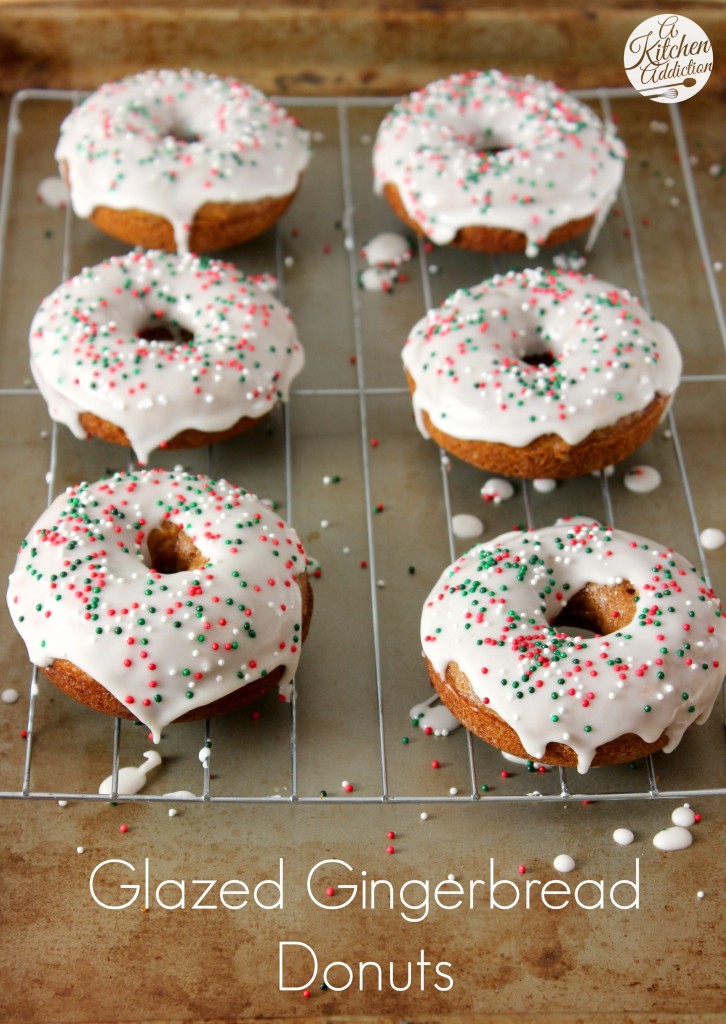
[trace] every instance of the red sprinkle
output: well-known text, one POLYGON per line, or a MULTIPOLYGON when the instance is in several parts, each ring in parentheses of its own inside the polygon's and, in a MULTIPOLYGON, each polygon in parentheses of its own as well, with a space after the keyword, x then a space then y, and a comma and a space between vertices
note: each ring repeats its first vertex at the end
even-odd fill
POLYGON ((392 839, 394 839, 396 834, 395 833, 394 831, 388 831, 387 836, 387 838, 392 839))
POLYGON ((386 851, 388 855, 392 854, 395 852, 395 848, 391 845, 388 845, 386 851))
POLYGON ((504 770, 502 771, 501 771, 500 775, 502 778, 506 778, 510 777, 510 773, 508 771, 504 770))
POLYGON ((329 886, 326 890, 326 892, 327 896, 331 897, 335 895, 335 888, 331 886, 329 886))
POLYGON ((694 821, 695 823, 699 823, 702 819, 702 818, 701 814, 696 813, 695 815, 694 813, 694 821))
POLYGON ((440 762, 437 760, 433 760, 431 763, 431 767, 437 770, 440 766, 440 762))
POLYGON ((128 832, 128 825, 126 824, 121 824, 119 827, 119 832, 123 834, 124 834, 128 832))
POLYGON ((519 865, 518 870, 519 873, 522 874, 526 873, 526 866, 524 865, 519 865))

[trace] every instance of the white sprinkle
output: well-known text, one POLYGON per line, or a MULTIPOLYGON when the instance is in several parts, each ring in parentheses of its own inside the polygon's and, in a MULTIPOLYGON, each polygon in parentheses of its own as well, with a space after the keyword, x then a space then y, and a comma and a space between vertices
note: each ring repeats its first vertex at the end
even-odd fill
POLYGON ((320 523, 320 527, 323 529, 327 529, 330 525, 328 520, 327 519, 323 519, 320 523))
POLYGON ((690 163, 692 167, 698 166, 699 162, 699 159, 697 155, 693 154, 688 158, 690 163))
POLYGON ((447 880, 451 882, 455 881, 456 879, 454 873, 449 873, 447 876, 447 880))
POLYGON ((556 856, 553 862, 553 865, 556 870, 562 873, 567 873, 573 870, 576 866, 573 858, 567 854, 561 854, 556 856))
POLYGON ((11 688, 7 688, 0 693, 0 698, 4 704, 12 704, 18 701, 19 695, 15 689, 11 688))
POLYGON ((79 855, 84 853, 84 847, 82 846, 78 846, 76 849, 77 854, 79 854, 79 855))
POLYGON ((46 484, 50 484, 52 482, 53 476, 52 471, 47 471, 44 478, 46 483, 46 484))
POLYGON ((343 780, 341 783, 341 787, 344 788, 345 788, 350 785, 349 781, 347 780, 343 780))
POLYGON ((705 892, 701 890, 700 889, 697 893, 697 898, 702 900, 705 896, 705 892))
POLYGON ((677 196, 670 196, 669 203, 672 207, 676 208, 681 205, 681 199, 677 196))
POLYGON ((546 478, 538 478, 533 481, 534 490, 540 493, 549 493, 555 490, 557 486, 557 480, 546 478))
POLYGON ((477 516, 462 513, 452 516, 452 529, 455 536, 461 539, 473 539, 481 535, 484 530, 484 524, 477 516))
POLYGON ((380 579, 377 582, 377 587, 380 589, 384 588, 386 584, 384 580, 380 579))
POLYGON ((687 803, 682 806, 677 808, 672 812, 671 819, 674 825, 688 828, 695 824, 695 814, 687 803))
POLYGON ((650 122, 650 130, 655 133, 667 133, 669 129, 668 123, 660 121, 654 120, 650 122))
POLYGON ((429 274, 431 275, 435 275, 439 273, 439 269, 438 265, 432 264, 431 264, 428 269, 429 274))
POLYGON ((719 177, 724 171, 723 165, 718 163, 713 163, 709 168, 709 172, 710 176, 715 177, 719 177))
POLYGON ((168 815, 169 817, 173 817, 177 815, 177 810, 174 808, 170 808, 168 811, 168 815))
POLYGON ((368 134, 364 134, 360 136, 360 141, 362 145, 369 145, 372 141, 372 136, 368 134))
POLYGON ((59 807, 64 808, 68 805, 68 801, 66 800, 62 800, 62 799, 57 801, 57 803, 59 807))
POLYGON ((686 828, 679 826, 673 826, 657 833, 653 839, 653 844, 657 849, 670 852, 687 848, 692 844, 693 838, 691 832, 686 828))
POLYGON ((329 475, 325 475, 324 477, 323 475, 322 481, 324 485, 328 485, 330 484, 332 479, 329 475))
POLYGON ((428 820, 428 813, 424 811, 425 812, 421 812, 420 816, 420 820, 424 821, 428 820))
POLYGON ((211 752, 209 747, 205 746, 199 751, 198 758, 202 764, 206 763, 209 759, 211 752))
POLYGON ((322 142, 325 138, 325 134, 320 130, 313 132, 313 140, 316 142, 322 142))
POLYGON ((458 790, 457 787, 451 787, 449 790, 449 794, 452 796, 456 796, 458 794, 458 790))
POLYGON ((284 258, 283 262, 285 267, 289 268, 293 266, 295 262, 294 256, 289 255, 284 258))
POLYGON ((723 546, 726 542, 726 535, 723 530, 716 528, 706 528, 701 533, 700 537, 703 547, 709 550, 715 550, 723 546))
POLYGON ((652 492, 660 486, 662 479, 658 470, 653 467, 645 465, 642 465, 633 467, 627 471, 624 477, 625 488, 634 493, 645 494, 652 492))
POLYGON ((345 555, 349 555, 351 551, 351 547, 346 546, 342 548, 342 553, 345 555))
POLYGON ((623 846, 630 845, 634 840, 634 835, 632 831, 626 828, 618 828, 613 833, 612 837, 616 844, 623 846))
POLYGON ((721 272, 723 269, 724 264, 720 261, 714 261, 713 266, 714 271, 717 272, 721 272))

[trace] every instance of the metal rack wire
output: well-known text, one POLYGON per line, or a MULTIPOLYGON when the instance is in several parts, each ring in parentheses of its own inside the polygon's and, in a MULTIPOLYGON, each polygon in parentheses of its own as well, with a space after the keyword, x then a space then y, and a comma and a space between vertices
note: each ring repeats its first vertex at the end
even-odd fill
MULTIPOLYGON (((356 404, 360 427, 360 453, 365 514, 366 551, 369 573, 376 715, 377 749, 369 752, 376 762, 380 785, 378 793, 328 795, 324 803, 413 803, 560 802, 567 799, 628 800, 659 797, 678 798, 726 794, 726 785, 702 785, 661 789, 652 758, 648 758, 643 788, 626 787, 613 791, 578 792, 564 768, 551 775, 558 780, 552 793, 482 793, 475 748, 478 741, 465 734, 467 792, 441 794, 396 792, 390 781, 385 722, 385 692, 381 654, 382 622, 379 599, 370 456, 369 403, 370 399, 398 399, 407 392, 404 387, 370 387, 366 380, 360 291, 358 285, 356 202, 351 163, 350 112, 358 108, 386 109, 393 102, 387 98, 339 98, 335 99, 285 98, 287 107, 320 108, 336 111, 343 201, 341 222, 346 242, 356 373, 356 387, 316 390, 315 398, 342 398, 356 404)), ((26 105, 38 102, 77 103, 82 94, 63 91, 27 90, 15 95, 11 105, 0 209, 0 277, 4 271, 17 151, 26 105)), ((679 107, 673 103, 668 108, 697 244, 703 264, 711 303, 722 341, 726 349, 726 323, 690 163, 679 107)), ((218 803, 321 803, 319 796, 302 791, 299 781, 298 699, 294 689, 290 703, 289 788, 284 796, 213 793, 210 756, 202 760, 201 792, 196 801, 218 803)), ((39 698, 36 668, 30 677, 26 743, 21 787, 0 792, 4 798, 109 800, 109 796, 86 792, 59 792, 34 788, 32 778, 37 705, 39 698)), ((701 541, 699 524, 675 414, 671 408, 669 422, 683 492, 701 565, 708 578, 707 562, 701 541)), ((636 279, 634 289, 649 308, 649 290, 629 193, 624 186, 619 200, 629 229, 636 279)), ((287 518, 294 523, 292 476, 294 430, 290 406, 284 412, 284 485, 287 518)), ((118 775, 120 768, 122 719, 115 719, 113 729, 111 800, 166 801, 167 796, 140 794, 129 796, 118 793, 118 775)), ((440 452, 441 496, 448 526, 448 546, 452 561, 455 556, 448 456, 440 452)), ((605 117, 611 117, 611 101, 634 98, 630 89, 603 89, 577 93, 581 98, 599 103, 605 117)), ((58 426, 52 425, 48 466, 42 469, 48 482, 47 501, 51 500, 57 488, 58 426)), ((433 305, 428 247, 418 245, 421 291, 425 310, 433 305)), ((73 216, 70 209, 65 210, 61 279, 70 277, 73 216)), ((285 299, 285 264, 282 232, 278 227, 275 240, 275 267, 280 298, 285 299)), ((609 523, 617 526, 613 497, 606 473, 599 474, 602 499, 609 523)), ((527 481, 520 486, 527 525, 534 526, 533 498, 527 481)), ((0 400, 39 394, 32 389, 0 388, 0 400)), ((206 721, 205 744, 211 747, 213 723, 206 721)), ((311 390, 297 389, 292 398, 312 395, 311 390)), ((723 382, 726 376, 712 375, 707 380, 723 382)), ((208 465, 211 474, 213 454, 210 450, 208 465)))

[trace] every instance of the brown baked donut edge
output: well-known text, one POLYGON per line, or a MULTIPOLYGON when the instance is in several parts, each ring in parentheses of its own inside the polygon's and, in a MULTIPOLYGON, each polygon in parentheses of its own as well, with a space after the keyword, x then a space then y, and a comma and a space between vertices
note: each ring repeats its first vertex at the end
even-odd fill
MULTIPOLYGON (((509 229, 483 226, 468 226, 459 230, 449 245, 466 250, 489 253, 523 252, 527 246, 527 239, 523 233, 509 229)), ((572 220, 552 230, 540 247, 546 247, 565 244, 575 237, 590 230, 596 219, 592 216, 572 220)), ((408 214, 396 185, 389 182, 384 185, 384 194, 390 205, 398 217, 420 236, 427 237, 424 228, 408 214)))
MULTIPOLYGON (((96 680, 70 661, 63 659, 57 659, 41 670, 56 687, 79 702, 95 710, 118 717, 135 720, 133 713, 96 680)), ((280 681, 285 671, 282 664, 267 675, 243 685, 238 689, 208 704, 195 708, 176 719, 175 722, 186 722, 214 717, 232 712, 244 707, 265 695, 280 681)), ((301 637, 303 643, 307 636, 313 611, 313 592, 306 572, 295 577, 302 595, 302 620, 301 637)))
MULTIPOLYGON (((642 445, 655 430, 668 409, 670 396, 657 395, 644 409, 622 417, 609 426, 594 430, 581 441, 574 445, 569 444, 556 434, 545 434, 525 446, 517 447, 497 442, 460 439, 447 434, 433 424, 427 411, 422 409, 422 418, 427 433, 445 450, 466 462, 487 471, 522 479, 550 478, 563 479, 585 475, 621 461, 642 445)), ((407 371, 408 384, 412 395, 417 385, 407 371)))
MULTIPOLYGON (((187 449, 217 443, 246 432, 264 420, 270 413, 266 413, 259 418, 243 417, 226 430, 206 432, 191 428, 181 431, 160 446, 164 449, 187 449)), ((79 417, 80 423, 87 434, 109 442, 128 447, 132 447, 124 430, 116 424, 88 412, 82 412, 79 417)))
MULTIPOLYGON (((199 253, 228 248, 252 239, 271 227, 282 215, 295 197, 296 191, 281 197, 269 197, 246 203, 207 203, 201 206, 195 215, 190 232, 188 247, 189 251, 199 253)), ((104 232, 130 245, 175 252, 176 244, 171 223, 163 217, 138 209, 121 210, 100 206, 95 209, 89 219, 104 232)))
MULTIPOLYGON (((577 767, 577 755, 572 748, 563 743, 548 742, 544 755, 535 757, 524 748, 516 731, 495 712, 486 707, 476 695, 467 677, 455 662, 450 663, 443 677, 439 676, 430 662, 426 659, 429 676, 441 700, 456 718, 472 733, 492 746, 510 755, 558 767, 577 767)), ((660 750, 666 745, 668 738, 664 733, 656 741, 648 743, 635 734, 628 733, 597 747, 592 763, 593 767, 628 763, 660 750)))

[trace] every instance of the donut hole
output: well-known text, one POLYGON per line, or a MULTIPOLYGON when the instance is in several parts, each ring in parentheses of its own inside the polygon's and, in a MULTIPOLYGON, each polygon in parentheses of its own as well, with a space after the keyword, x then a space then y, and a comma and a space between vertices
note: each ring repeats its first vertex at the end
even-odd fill
POLYGON ((179 324, 171 321, 156 320, 147 324, 137 331, 136 335, 140 340, 162 342, 170 342, 176 344, 187 344, 193 340, 194 334, 179 324))
POLYGON ((171 139, 178 145, 185 146, 194 144, 201 141, 201 136, 194 132, 187 126, 179 124, 173 126, 165 131, 165 137, 171 139))
POLYGON ((626 579, 617 584, 606 585, 589 582, 569 599, 567 604, 551 623, 556 628, 564 632, 574 631, 570 635, 587 636, 605 636, 618 631, 629 624, 635 616, 638 598, 636 588, 626 579))
POLYGON ((187 533, 176 524, 164 520, 160 525, 151 530, 146 541, 149 554, 149 567, 159 573, 165 575, 202 568, 207 561, 187 533))
POLYGON ((546 367, 550 367, 554 365, 556 361, 555 355, 549 351, 542 351, 524 355, 521 359, 521 361, 531 366, 536 367, 542 366, 546 367))

